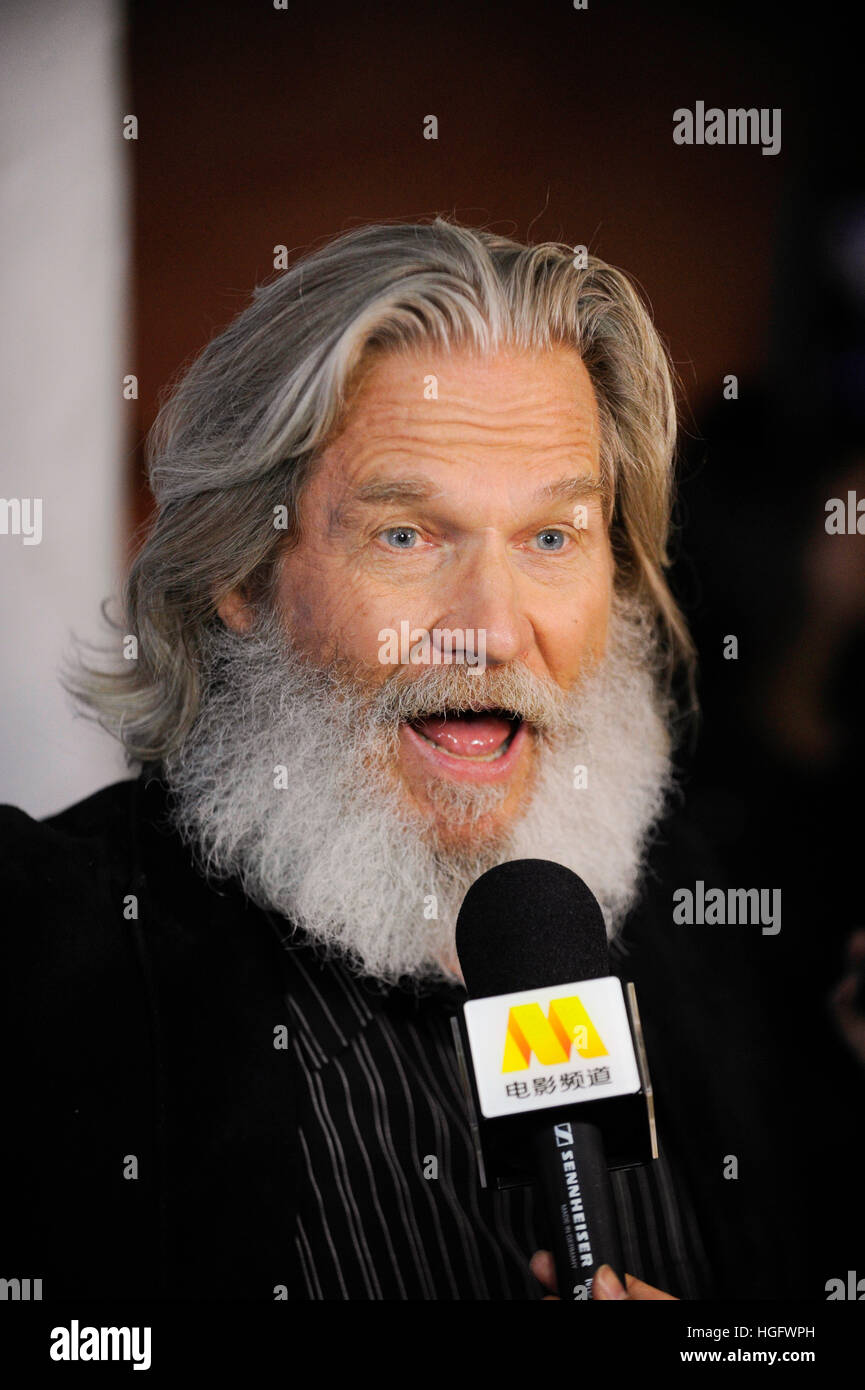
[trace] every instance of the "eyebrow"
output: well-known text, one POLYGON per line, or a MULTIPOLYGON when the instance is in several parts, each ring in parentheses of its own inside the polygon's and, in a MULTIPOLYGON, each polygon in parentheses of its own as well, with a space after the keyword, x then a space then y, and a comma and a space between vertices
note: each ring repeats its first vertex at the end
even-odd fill
MULTIPOLYGON (((408 478, 390 481, 382 480, 359 485, 347 500, 367 505, 420 502, 427 501, 440 494, 442 489, 425 479, 408 478)), ((606 500, 608 493, 607 486, 602 480, 590 474, 581 474, 555 483, 543 485, 534 494, 532 500, 538 502, 573 501, 589 496, 598 496, 606 500)))
POLYGON ((369 505, 397 502, 415 502, 428 500, 441 491, 426 480, 407 478, 390 481, 372 481, 361 485, 352 492, 350 500, 369 505))
POLYGON ((557 484, 546 485, 535 492, 534 501, 575 501, 588 496, 596 496, 605 501, 609 498, 608 486, 604 480, 590 474, 582 474, 571 478, 560 480, 557 484))

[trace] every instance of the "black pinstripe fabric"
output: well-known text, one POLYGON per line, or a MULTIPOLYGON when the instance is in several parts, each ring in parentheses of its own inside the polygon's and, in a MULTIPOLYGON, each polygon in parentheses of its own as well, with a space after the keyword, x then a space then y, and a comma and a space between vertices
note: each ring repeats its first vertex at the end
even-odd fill
MULTIPOLYGON (((466 997, 462 988, 440 987, 423 995, 384 989, 350 974, 340 964, 325 964, 270 919, 286 951, 286 999, 298 1072, 298 1143, 301 1156, 295 1246, 302 1286, 311 1300, 537 1299, 545 1293, 530 1274, 527 1262, 541 1243, 534 1194, 530 1188, 499 1192, 480 1188, 449 1021, 466 997)), ((661 1159, 648 1167, 612 1174, 628 1271, 683 1299, 710 1296, 708 1266, 696 1220, 680 1176, 662 1151, 661 1159)))

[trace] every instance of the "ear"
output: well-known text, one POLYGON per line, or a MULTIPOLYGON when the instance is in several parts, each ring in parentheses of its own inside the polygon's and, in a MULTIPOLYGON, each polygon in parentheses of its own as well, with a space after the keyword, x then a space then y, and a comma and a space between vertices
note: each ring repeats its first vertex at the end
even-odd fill
POLYGON ((253 615, 245 591, 241 589, 233 589, 217 603, 217 613, 227 626, 237 632, 246 632, 253 622, 253 615))

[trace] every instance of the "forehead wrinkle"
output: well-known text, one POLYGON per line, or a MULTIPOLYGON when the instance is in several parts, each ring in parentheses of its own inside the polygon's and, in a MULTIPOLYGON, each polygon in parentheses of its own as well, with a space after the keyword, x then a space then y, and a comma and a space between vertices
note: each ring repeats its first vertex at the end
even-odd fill
POLYGON ((499 407, 490 410, 485 419, 474 407, 468 415, 437 412, 435 417, 417 414, 410 418, 407 411, 401 411, 398 421, 387 407, 382 407, 381 411, 369 411, 362 420, 353 421, 354 430, 346 429, 346 443, 355 432, 364 441, 384 440, 410 444, 419 441, 436 440, 443 431, 450 431, 468 439, 478 435, 483 443, 490 436, 501 435, 501 444, 508 445, 513 435, 517 433, 524 437, 540 436, 545 441, 553 430, 559 430, 570 446, 594 443, 599 432, 594 414, 576 416, 557 410, 546 412, 531 411, 530 417, 517 415, 514 419, 503 419, 506 413, 499 407))
MULTIPOLYGON (((349 463, 347 487, 354 490, 352 478, 364 473, 371 465, 380 468, 409 468, 419 464, 445 469, 460 463, 463 454, 508 450, 522 454, 527 458, 526 469, 538 466, 553 466, 559 460, 564 468, 576 462, 588 464, 587 477, 597 463, 597 439, 593 430, 573 431, 568 439, 550 440, 548 430, 539 426, 537 442, 523 436, 517 441, 508 437, 500 439, 468 439, 464 437, 450 441, 441 439, 438 427, 407 434, 389 431, 378 439, 368 433, 361 439, 349 463)), ((418 479, 418 487, 430 488, 433 484, 426 479, 418 479)), ((343 454, 343 467, 347 460, 343 454)))
POLYGON ((376 422, 384 415, 392 425, 395 420, 403 422, 408 418, 430 423, 460 419, 467 413, 485 416, 495 420, 504 416, 533 415, 573 417, 575 412, 590 419, 597 413, 597 396, 590 379, 586 390, 567 390, 545 384, 540 391, 500 382, 489 385, 485 391, 474 391, 459 380, 445 384, 439 376, 438 396, 430 399, 420 399, 416 382, 401 380, 394 383, 370 382, 365 390, 355 397, 344 419, 348 428, 362 414, 368 423, 376 422))

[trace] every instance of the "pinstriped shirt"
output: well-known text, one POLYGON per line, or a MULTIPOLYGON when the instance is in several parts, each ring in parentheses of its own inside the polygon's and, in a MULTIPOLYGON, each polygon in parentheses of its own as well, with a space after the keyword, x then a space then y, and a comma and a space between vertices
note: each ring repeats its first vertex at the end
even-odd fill
MULTIPOLYGON (((298 1075, 297 1121, 299 1154, 295 1250, 300 1286, 311 1300, 541 1299, 545 1292, 529 1272, 530 1255, 544 1246, 543 1217, 531 1187, 500 1191, 481 1188, 451 1030, 451 1018, 468 997, 463 987, 438 985, 421 994, 383 986, 353 974, 338 963, 323 961, 269 914, 286 954, 286 1002, 298 1075)), ((708 1264, 685 1182, 662 1145, 659 1161, 611 1174, 627 1271, 682 1299, 711 1296, 708 1264)))

